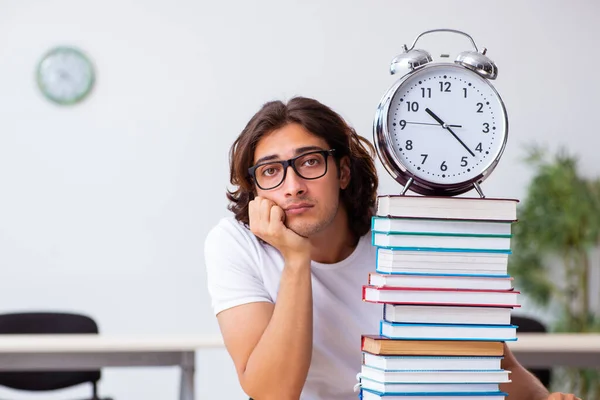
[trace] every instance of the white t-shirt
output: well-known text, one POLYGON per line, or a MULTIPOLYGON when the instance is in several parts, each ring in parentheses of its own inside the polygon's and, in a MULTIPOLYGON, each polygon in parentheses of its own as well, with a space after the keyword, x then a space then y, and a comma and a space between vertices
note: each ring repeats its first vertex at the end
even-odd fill
MULTIPOLYGON (((375 248, 371 245, 370 233, 360 238, 358 245, 350 256, 338 263, 328 264, 313 262, 311 267, 313 298, 313 351, 311 364, 306 382, 301 396, 301 400, 355 400, 358 394, 352 391, 357 382, 356 375, 361 369, 361 334, 373 334, 378 332, 382 311, 382 306, 362 301, 362 286, 367 284, 368 273, 375 271, 375 248)), ((205 242, 205 257, 209 290, 215 314, 235 306, 258 301, 276 302, 279 284, 284 264, 281 254, 272 246, 261 243, 251 231, 232 217, 222 219, 209 233, 205 242)))

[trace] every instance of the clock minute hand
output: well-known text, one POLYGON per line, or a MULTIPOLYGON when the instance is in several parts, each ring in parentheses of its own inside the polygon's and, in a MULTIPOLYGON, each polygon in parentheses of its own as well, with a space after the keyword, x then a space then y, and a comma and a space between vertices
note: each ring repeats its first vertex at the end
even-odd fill
POLYGON ((428 108, 424 110, 435 120, 445 129, 449 131, 460 144, 474 157, 475 157, 475 155, 468 147, 452 130, 449 126, 445 124, 443 120, 442 120, 434 113, 428 108))
MULTIPOLYGON (((417 122, 406 121, 406 124, 410 124, 425 125, 433 125, 437 126, 438 124, 431 123, 417 122)), ((453 127, 462 128, 462 125, 455 125, 450 124, 446 125, 449 127, 453 127)))

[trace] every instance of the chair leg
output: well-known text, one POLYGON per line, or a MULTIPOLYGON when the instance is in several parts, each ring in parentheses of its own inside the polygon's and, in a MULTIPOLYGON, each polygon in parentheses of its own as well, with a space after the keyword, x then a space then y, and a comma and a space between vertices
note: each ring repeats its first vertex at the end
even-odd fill
POLYGON ((91 400, 113 400, 112 398, 108 397, 102 397, 104 398, 99 397, 98 392, 98 382, 94 382, 92 383, 93 387, 93 396, 91 400))
POLYGON ((91 400, 111 400, 109 399, 100 399, 100 397, 98 395, 98 382, 92 382, 92 396, 91 400))

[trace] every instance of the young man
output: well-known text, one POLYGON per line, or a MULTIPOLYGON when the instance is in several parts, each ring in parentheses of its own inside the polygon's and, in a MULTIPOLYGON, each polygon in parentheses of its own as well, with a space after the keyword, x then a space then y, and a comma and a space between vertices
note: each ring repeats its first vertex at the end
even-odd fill
MULTIPOLYGON (((293 98, 286 104, 276 101, 265 104, 252 118, 232 146, 230 156, 231 183, 236 189, 227 193, 234 217, 222 219, 210 232, 204 244, 209 291, 226 347, 234 362, 243 391, 256 400, 346 400, 358 398, 353 389, 361 362, 360 335, 377 332, 381 307, 361 300, 361 288, 374 268, 375 249, 370 242, 369 230, 376 200, 377 181, 373 146, 349 127, 339 115, 316 100, 305 98, 293 98)), ((576 399, 573 395, 554 394, 550 396, 545 388, 517 362, 506 346, 503 368, 511 370, 512 383, 502 387, 513 400, 576 399)))

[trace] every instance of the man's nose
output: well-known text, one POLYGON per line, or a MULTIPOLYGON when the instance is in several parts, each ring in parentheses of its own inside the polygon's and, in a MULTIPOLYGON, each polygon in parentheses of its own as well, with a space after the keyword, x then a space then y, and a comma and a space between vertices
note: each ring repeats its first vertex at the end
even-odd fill
POLYGON ((291 166, 288 167, 285 179, 283 183, 283 187, 285 194, 290 196, 294 196, 302 194, 306 191, 306 180, 299 176, 296 172, 291 166))

